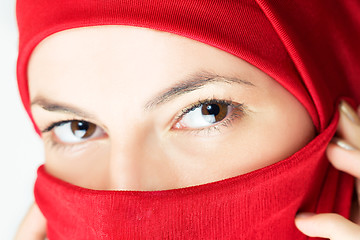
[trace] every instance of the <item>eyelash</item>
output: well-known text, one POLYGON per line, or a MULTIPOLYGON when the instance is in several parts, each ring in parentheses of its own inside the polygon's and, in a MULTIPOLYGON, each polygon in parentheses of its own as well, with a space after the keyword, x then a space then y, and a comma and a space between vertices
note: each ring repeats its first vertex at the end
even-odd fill
POLYGON ((184 116, 186 114, 205 104, 225 104, 230 106, 233 107, 233 110, 227 118, 209 127, 196 129, 191 129, 181 130, 193 134, 197 134, 201 133, 210 134, 215 131, 219 131, 220 132, 222 127, 230 127, 233 123, 236 120, 242 116, 245 111, 245 105, 241 103, 236 103, 232 100, 221 100, 214 98, 207 98, 209 99, 199 100, 197 102, 188 107, 187 107, 181 111, 181 113, 176 116, 173 122, 172 126, 177 122, 181 120, 184 116))
MULTIPOLYGON (((56 141, 51 138, 53 137, 47 137, 49 138, 45 138, 45 142, 50 144, 51 148, 57 150, 70 150, 78 145, 76 144, 63 144, 56 141)), ((43 130, 42 131, 41 130, 42 134, 52 131, 53 129, 54 128, 63 124, 74 121, 85 121, 84 119, 80 119, 73 118, 69 119, 52 123, 47 127, 43 130)))
MULTIPOLYGON (((245 111, 245 105, 241 103, 236 103, 230 99, 231 100, 221 100, 213 98, 208 98, 210 99, 205 99, 201 100, 182 110, 174 119, 172 126, 177 122, 181 120, 186 114, 201 106, 205 104, 225 104, 233 107, 233 110, 227 118, 209 127, 196 129, 190 129, 182 130, 188 133, 199 134, 203 133, 208 135, 215 131, 221 131, 221 128, 226 127, 230 127, 234 121, 241 117, 245 111)), ((50 137, 45 139, 46 142, 51 144, 51 147, 57 150, 69 150, 79 144, 63 144, 56 141, 50 137)), ((83 119, 79 119, 74 118, 52 123, 47 127, 41 131, 43 134, 52 131, 56 127, 69 122, 76 121, 86 121, 83 119)))
POLYGON ((85 120, 75 119, 68 119, 70 120, 65 120, 49 124, 51 125, 47 127, 43 130, 40 132, 45 133, 51 131, 53 128, 69 122, 74 121, 83 121, 85 120))

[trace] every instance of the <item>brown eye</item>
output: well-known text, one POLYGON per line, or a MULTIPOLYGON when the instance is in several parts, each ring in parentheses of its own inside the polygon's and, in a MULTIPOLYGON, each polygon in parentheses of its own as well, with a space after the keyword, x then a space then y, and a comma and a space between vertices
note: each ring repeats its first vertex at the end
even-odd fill
POLYGON ((89 137, 92 136, 96 129, 96 125, 88 122, 82 121, 72 121, 71 124, 71 129, 74 135, 80 138, 82 138, 84 139, 89 137))
POLYGON ((216 123, 217 122, 221 121, 227 116, 228 112, 228 104, 220 103, 213 103, 211 104, 203 104, 201 108, 201 111, 203 115, 212 115, 216 123))
POLYGON ((210 101, 193 107, 184 114, 179 121, 175 124, 174 129, 196 129, 205 128, 220 122, 228 117, 231 113, 234 108, 231 103, 215 101, 210 101))
POLYGON ((87 140, 106 136, 106 134, 103 129, 98 126, 95 124, 86 121, 82 121, 72 120, 71 121, 67 121, 62 123, 58 125, 53 128, 53 132, 57 139, 57 141, 59 141, 63 143, 75 143, 82 142, 87 140))

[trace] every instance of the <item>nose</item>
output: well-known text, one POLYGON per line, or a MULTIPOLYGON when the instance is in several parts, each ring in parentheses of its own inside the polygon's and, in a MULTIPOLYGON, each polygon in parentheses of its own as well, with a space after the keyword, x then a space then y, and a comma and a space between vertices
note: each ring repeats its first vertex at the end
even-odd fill
POLYGON ((144 129, 128 129, 127 133, 121 134, 111 139, 111 143, 109 159, 109 181, 111 189, 122 190, 148 191, 169 189, 176 188, 176 175, 171 165, 171 161, 162 150, 159 138, 155 134, 148 130, 144 129))

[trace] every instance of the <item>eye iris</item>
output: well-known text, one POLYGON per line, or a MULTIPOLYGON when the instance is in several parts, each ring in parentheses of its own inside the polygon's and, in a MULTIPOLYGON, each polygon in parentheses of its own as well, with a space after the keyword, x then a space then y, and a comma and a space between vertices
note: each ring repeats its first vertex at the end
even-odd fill
POLYGON ((71 124, 71 129, 75 136, 76 135, 78 137, 85 138, 90 137, 95 131, 96 127, 95 125, 88 122, 82 121, 73 121, 71 124))
POLYGON ((218 103, 214 103, 210 104, 205 104, 203 105, 201 110, 203 115, 214 115, 216 121, 220 121, 224 119, 227 116, 228 112, 228 107, 226 104, 218 103))

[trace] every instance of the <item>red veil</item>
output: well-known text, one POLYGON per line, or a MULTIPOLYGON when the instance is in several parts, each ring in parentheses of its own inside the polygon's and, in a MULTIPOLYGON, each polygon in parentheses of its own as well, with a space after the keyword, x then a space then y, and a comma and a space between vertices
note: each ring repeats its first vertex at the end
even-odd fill
POLYGON ((27 80, 27 64, 33 50, 39 42, 51 34, 72 28, 100 25, 126 25, 156 29, 184 36, 221 49, 247 61, 271 76, 296 97, 308 111, 319 135, 300 151, 280 162, 244 175, 194 187, 173 190, 140 192, 134 191, 98 191, 85 189, 66 183, 47 174, 43 166, 39 168, 35 191, 36 201, 48 221, 48 234, 50 239, 136 239, 140 238, 199 239, 306 239, 294 226, 294 217, 297 211, 336 212, 348 217, 353 184, 351 177, 334 169, 328 162, 324 154, 326 146, 335 132, 338 118, 336 104, 340 97, 346 97, 356 103, 360 103, 360 4, 356 1, 312 1, 238 0, 184 0, 174 1, 152 0, 64 0, 60 1, 40 0, 17 0, 17 14, 20 36, 18 66, 17 70, 19 90, 25 107, 31 118, 27 80))

